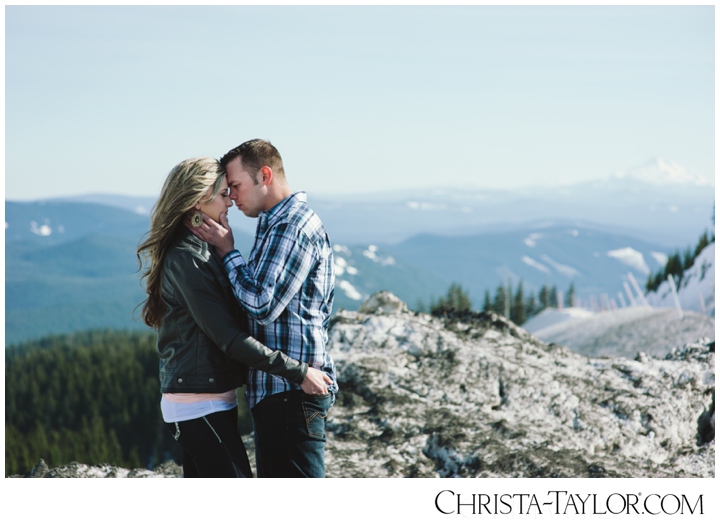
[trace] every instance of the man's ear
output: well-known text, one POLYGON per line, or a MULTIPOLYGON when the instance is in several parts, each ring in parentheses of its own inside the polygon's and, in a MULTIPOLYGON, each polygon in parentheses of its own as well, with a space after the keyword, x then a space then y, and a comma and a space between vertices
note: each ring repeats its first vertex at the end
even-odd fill
POLYGON ((260 170, 260 175, 262 179, 262 183, 265 187, 272 183, 274 175, 272 169, 268 166, 263 166, 260 170))

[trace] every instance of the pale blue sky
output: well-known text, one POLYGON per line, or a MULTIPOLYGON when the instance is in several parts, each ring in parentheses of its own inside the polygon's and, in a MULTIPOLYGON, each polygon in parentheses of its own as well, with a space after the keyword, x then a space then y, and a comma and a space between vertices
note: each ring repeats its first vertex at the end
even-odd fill
POLYGON ((95 193, 156 196, 167 173, 181 159, 202 155, 218 156, 246 139, 269 138, 283 154, 291 188, 321 194, 445 186, 515 187, 521 185, 593 179, 636 166, 658 155, 714 181, 714 5, 688 7, 656 6, 636 7, 346 6, 208 7, 98 7, 5 7, 6 52, 6 199, 27 199, 95 193))

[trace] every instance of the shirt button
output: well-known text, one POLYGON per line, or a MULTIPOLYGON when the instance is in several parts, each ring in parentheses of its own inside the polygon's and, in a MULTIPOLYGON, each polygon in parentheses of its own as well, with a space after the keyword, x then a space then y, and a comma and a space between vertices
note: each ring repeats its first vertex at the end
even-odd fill
POLYGON ((182 378, 178 378, 178 383, 182 383, 183 381, 183 379, 182 378))
POLYGON ((215 379, 214 381, 214 378, 210 378, 209 381, 209 383, 214 383, 215 379))

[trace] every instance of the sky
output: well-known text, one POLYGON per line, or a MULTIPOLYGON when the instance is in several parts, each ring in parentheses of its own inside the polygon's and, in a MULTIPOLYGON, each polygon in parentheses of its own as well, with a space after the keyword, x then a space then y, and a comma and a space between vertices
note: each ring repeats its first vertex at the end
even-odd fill
POLYGON ((246 140, 258 137, 270 140, 281 152, 291 188, 326 195, 441 187, 511 188, 597 179, 638 165, 658 156, 714 181, 715 108, 714 103, 714 5, 691 6, 279 6, 5 6, 5 196, 10 201, 100 193, 155 197, 170 169, 183 159, 205 155, 217 157, 246 140))

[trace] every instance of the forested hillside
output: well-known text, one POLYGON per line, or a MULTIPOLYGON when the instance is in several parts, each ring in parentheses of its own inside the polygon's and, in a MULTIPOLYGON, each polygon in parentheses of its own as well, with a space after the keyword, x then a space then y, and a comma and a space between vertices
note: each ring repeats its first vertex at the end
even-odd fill
MULTIPOLYGON (((180 463, 180 450, 164 427, 160 411, 160 396, 154 333, 106 330, 51 337, 6 348, 5 365, 5 439, 5 476, 27 472, 42 458, 51 467, 74 461, 93 465, 107 463, 126 468, 151 467, 171 458, 180 463)), ((244 415, 242 432, 249 432, 251 424, 244 415)))

